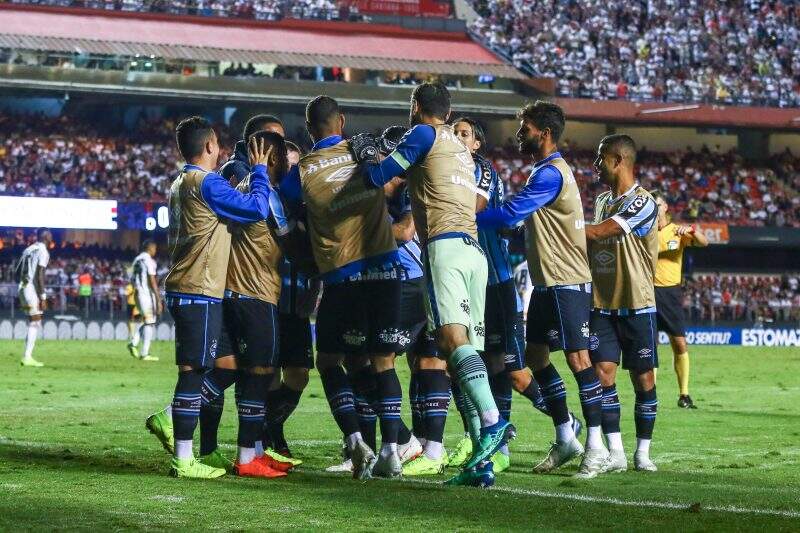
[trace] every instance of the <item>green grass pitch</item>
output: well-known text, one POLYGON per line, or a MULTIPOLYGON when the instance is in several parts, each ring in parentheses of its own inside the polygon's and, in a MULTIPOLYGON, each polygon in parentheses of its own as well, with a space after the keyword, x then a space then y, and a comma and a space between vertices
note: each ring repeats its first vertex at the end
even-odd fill
MULTIPOLYGON (((140 363, 127 356, 123 342, 39 341, 34 355, 48 366, 38 370, 17 365, 22 341, 1 341, 0 346, 0 530, 110 529, 251 530, 553 530, 800 530, 800 350, 796 348, 693 348, 692 353, 692 394, 700 409, 691 412, 676 408, 677 389, 667 349, 661 349, 664 366, 659 375, 660 408, 651 455, 661 470, 653 475, 630 471, 582 482, 571 478, 575 464, 554 475, 532 475, 529 468, 544 455, 553 433, 551 422, 516 395, 512 414, 520 435, 512 445, 512 469, 500 475, 494 490, 440 487, 441 478, 355 481, 346 476, 326 474, 321 470, 339 459, 340 438, 315 374, 286 430, 291 446, 306 463, 285 479, 268 481, 227 477, 207 482, 168 478, 168 457, 143 426, 145 416, 169 402, 174 383, 171 345, 156 342, 154 352, 162 358, 159 363, 140 363)), ((630 458, 634 442, 631 389, 627 380, 620 379, 624 440, 630 458)), ((236 424, 233 402, 229 400, 221 431, 224 451, 233 456, 236 424)), ((559 354, 555 359, 569 387, 571 408, 579 413, 574 385, 559 354)), ((454 445, 460 426, 453 412, 447 427, 446 446, 454 445)), ((408 382, 404 360, 401 380, 408 382)))

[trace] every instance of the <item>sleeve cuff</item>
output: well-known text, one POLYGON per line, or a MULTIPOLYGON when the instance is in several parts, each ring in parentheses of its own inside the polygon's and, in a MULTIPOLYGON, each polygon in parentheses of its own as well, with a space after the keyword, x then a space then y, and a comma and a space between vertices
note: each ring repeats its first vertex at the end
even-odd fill
POLYGON ((478 195, 486 199, 487 201, 490 200, 490 196, 489 192, 483 189, 477 187, 476 191, 478 195))
POLYGON ((621 227, 625 235, 631 233, 632 229, 626 220, 622 217, 618 215, 615 215, 610 218, 613 220, 621 227))

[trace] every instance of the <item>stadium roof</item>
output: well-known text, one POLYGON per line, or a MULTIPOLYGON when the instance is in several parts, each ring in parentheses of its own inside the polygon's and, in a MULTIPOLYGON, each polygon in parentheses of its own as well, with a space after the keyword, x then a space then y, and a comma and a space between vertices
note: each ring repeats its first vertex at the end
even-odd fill
POLYGON ((490 74, 501 78, 521 79, 525 76, 478 44, 461 35, 449 33, 435 34, 429 32, 397 31, 389 33, 375 31, 370 24, 345 24, 347 31, 336 30, 332 24, 281 24, 239 25, 239 21, 213 24, 191 20, 176 20, 132 17, 128 14, 111 13, 91 14, 10 8, 0 9, 0 47, 37 50, 135 56, 141 55, 184 60, 271 63, 289 66, 347 67, 372 70, 407 71, 457 75, 490 74))

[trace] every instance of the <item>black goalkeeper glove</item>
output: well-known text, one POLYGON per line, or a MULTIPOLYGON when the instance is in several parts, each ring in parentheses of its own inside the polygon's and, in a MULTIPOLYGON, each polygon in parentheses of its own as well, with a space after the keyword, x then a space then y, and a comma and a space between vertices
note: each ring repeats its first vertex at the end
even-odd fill
POLYGON ((361 133, 350 138, 349 143, 349 147, 355 161, 360 164, 365 162, 379 164, 379 144, 378 139, 371 134, 367 133, 361 133))

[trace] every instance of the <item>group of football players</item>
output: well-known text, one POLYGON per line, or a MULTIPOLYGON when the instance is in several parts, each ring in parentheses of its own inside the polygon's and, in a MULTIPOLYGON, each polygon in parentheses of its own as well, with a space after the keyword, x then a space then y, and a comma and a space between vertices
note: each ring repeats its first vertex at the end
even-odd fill
MULTIPOLYGON (((131 354, 147 358, 156 316, 167 307, 175 323, 177 378, 172 404, 147 418, 147 427, 172 455, 171 475, 212 479, 231 471, 240 476, 282 477, 301 461, 291 455, 282 426, 297 406, 314 363, 343 441, 345 461, 328 470, 351 471, 356 479, 441 474, 448 465, 461 469, 447 484, 489 487, 510 462, 512 389, 553 420, 556 439, 534 472, 549 472, 580 456, 579 479, 626 470, 616 380, 618 365, 627 370, 635 393, 635 470, 656 471, 649 452, 656 415, 657 324, 654 279, 665 210, 635 179, 636 145, 627 134, 610 135, 601 140, 594 165, 600 180, 610 188, 596 199, 593 223, 585 223, 580 188, 557 146, 566 122, 560 106, 539 100, 519 110, 518 150, 535 161, 527 184, 510 200, 490 161, 481 155, 486 143, 480 123, 468 117, 452 117, 448 88, 439 83, 422 83, 412 92, 409 127, 392 125, 379 136, 363 133, 344 139, 345 116, 334 98, 319 95, 306 105, 306 125, 314 146, 308 154, 286 139, 281 120, 268 114, 250 118, 231 159, 215 172, 220 149, 212 124, 200 117, 185 118, 176 128, 177 145, 186 164, 170 188, 170 265, 163 302, 155 285, 155 246, 148 241, 134 264, 135 291, 144 323, 142 355, 131 343, 131 354), (508 239, 524 225, 531 291, 525 324, 508 251, 508 239), (218 451, 217 434, 226 390, 234 384, 239 423, 235 463, 218 451), (567 409, 567 387, 549 357, 562 350, 576 381, 584 423, 567 409), (448 456, 442 442, 451 395, 461 416, 465 435, 448 456), (397 355, 407 355, 412 428, 400 419, 403 391, 396 369, 397 355), (192 435, 200 422, 200 456, 195 459, 192 435), (315 312, 316 361, 312 360, 312 330, 309 316, 315 312), (577 440, 585 424, 585 444, 577 440)), ((671 225, 677 241, 696 239, 693 228, 671 225)))

